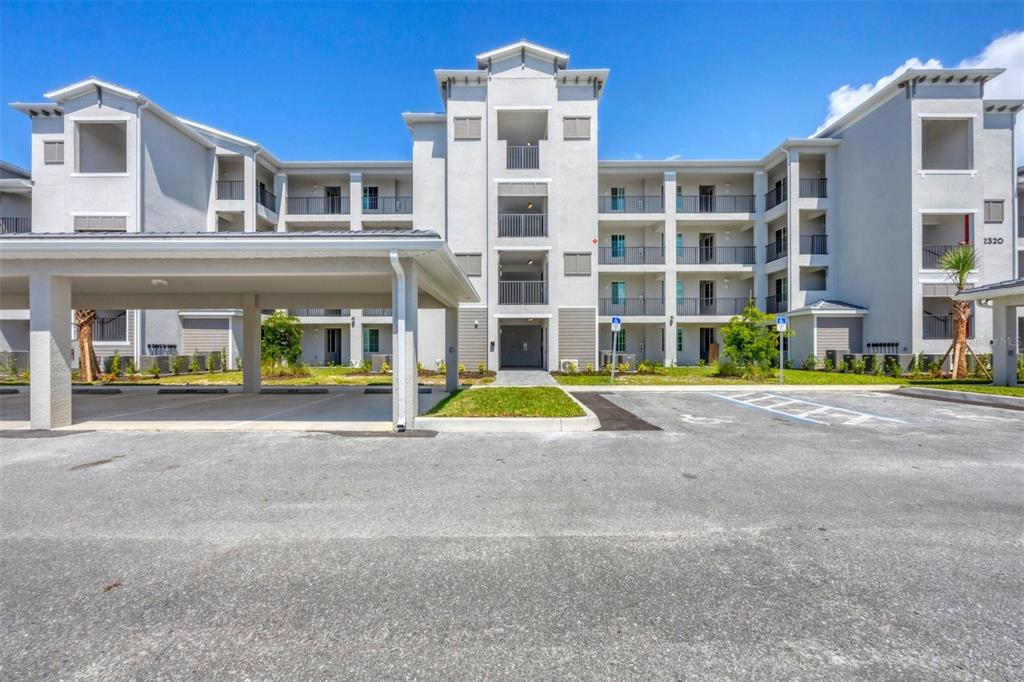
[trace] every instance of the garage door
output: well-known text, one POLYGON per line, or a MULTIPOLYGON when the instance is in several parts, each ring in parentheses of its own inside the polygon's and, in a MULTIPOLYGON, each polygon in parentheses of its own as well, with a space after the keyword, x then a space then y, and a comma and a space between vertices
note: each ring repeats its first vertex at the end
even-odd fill
POLYGON ((831 350, 850 353, 862 353, 862 318, 818 318, 816 325, 817 357, 823 359, 827 350, 831 350))

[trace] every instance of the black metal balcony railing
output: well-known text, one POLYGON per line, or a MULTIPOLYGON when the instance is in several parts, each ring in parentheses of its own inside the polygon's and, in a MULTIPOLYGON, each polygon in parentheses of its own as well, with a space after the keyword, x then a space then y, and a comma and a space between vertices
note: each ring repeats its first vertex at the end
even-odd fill
POLYGON ((259 204, 271 212, 276 212, 277 208, 277 199, 276 195, 266 188, 259 188, 258 186, 256 196, 259 204))
POLYGON ((782 203, 787 201, 787 183, 784 179, 781 184, 781 185, 770 190, 765 195, 765 211, 769 210, 782 203))
POLYGON ((755 246, 747 246, 715 247, 693 246, 676 247, 676 264, 692 265, 699 264, 717 265, 728 264, 753 265, 755 261, 755 246))
POLYGON ((542 237, 547 237, 547 214, 512 214, 506 213, 498 215, 499 223, 499 237, 517 238, 542 237))
POLYGON ((507 145, 507 169, 535 169, 539 168, 539 147, 532 145, 507 145))
POLYGON ((608 316, 661 316, 665 314, 664 298, 601 298, 599 315, 608 316))
POLYGON ((346 317, 350 315, 350 309, 335 309, 314 308, 310 309, 288 309, 288 314, 295 317, 346 317))
POLYGON ((827 178, 813 178, 811 179, 800 179, 799 184, 800 197, 805 198, 827 198, 827 178))
POLYGON ((754 195, 691 196, 676 196, 676 211, 683 213, 750 213, 755 211, 754 195))
POLYGON ((828 254, 827 243, 827 235, 802 235, 800 238, 800 254, 823 255, 828 254))
POLYGON ((749 301, 745 298, 736 298, 702 297, 700 298, 683 298, 677 300, 677 315, 682 316, 717 315, 740 315, 749 301))
POLYGON ((413 210, 413 197, 403 196, 379 196, 377 197, 363 197, 362 206, 362 212, 365 214, 412 214, 413 210))
POLYGON ((921 267, 924 269, 941 269, 940 262, 943 256, 957 247, 957 245, 934 245, 926 244, 922 246, 922 262, 921 267))
POLYGON ((96 317, 93 324, 93 341, 98 342, 127 342, 127 317, 126 313, 121 313, 117 315, 109 317, 96 317))
POLYGON ((499 281, 499 304, 508 305, 542 305, 547 303, 547 289, 545 281, 506 281, 499 281))
POLYGON ((614 265, 661 265, 665 264, 664 247, 632 246, 614 247, 603 247, 599 249, 599 263, 614 265))
POLYGON ((350 213, 350 198, 346 196, 296 196, 287 198, 287 208, 289 214, 298 215, 342 215, 350 213))
MULTIPOLYGON (((931 315, 923 314, 922 337, 925 339, 952 339, 955 327, 954 319, 952 315, 931 315)), ((967 337, 974 339, 974 315, 968 317, 967 337)))
POLYGON ((786 312, 788 308, 788 303, 787 298, 774 295, 765 297, 765 312, 770 314, 786 312))
POLYGON ((765 248, 766 262, 770 262, 788 256, 788 241, 784 239, 767 244, 765 248))
POLYGON ((599 196, 599 213, 664 213, 664 201, 662 196, 644 196, 619 195, 615 196, 599 196))
POLYGON ((245 183, 241 180, 218 180, 216 184, 217 194, 217 199, 222 200, 243 200, 245 195, 244 188, 245 183))
POLYGON ((0 220, 0 234, 24 233, 31 232, 31 218, 25 217, 2 217, 0 220))
POLYGON ((378 307, 376 308, 364 308, 362 311, 364 317, 392 317, 392 307, 378 307))

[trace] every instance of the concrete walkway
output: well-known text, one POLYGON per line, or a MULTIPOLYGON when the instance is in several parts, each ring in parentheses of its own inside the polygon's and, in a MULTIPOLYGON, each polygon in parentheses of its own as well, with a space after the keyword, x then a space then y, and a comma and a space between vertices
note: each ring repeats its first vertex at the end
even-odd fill
POLYGON ((557 384, 551 374, 543 370, 519 369, 506 369, 497 371, 496 380, 490 385, 495 386, 517 386, 521 387, 542 386, 556 386, 557 384))

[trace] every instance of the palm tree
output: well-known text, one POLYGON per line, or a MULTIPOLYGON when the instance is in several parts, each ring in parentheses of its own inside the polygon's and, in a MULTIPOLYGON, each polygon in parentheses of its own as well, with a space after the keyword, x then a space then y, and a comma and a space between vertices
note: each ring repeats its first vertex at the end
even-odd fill
POLYGON ((79 348, 79 369, 80 379, 85 382, 95 381, 99 376, 98 362, 93 345, 93 325, 96 319, 96 310, 74 310, 74 323, 77 329, 79 348))
MULTIPOLYGON (((952 378, 964 377, 967 372, 966 355, 968 351, 967 341, 970 307, 967 301, 954 299, 952 304, 953 334, 951 369, 952 378)), ((971 272, 977 269, 977 257, 974 247, 969 244, 960 244, 942 255, 939 261, 939 267, 945 271, 956 287, 957 294, 961 293, 967 288, 968 278, 971 272)))

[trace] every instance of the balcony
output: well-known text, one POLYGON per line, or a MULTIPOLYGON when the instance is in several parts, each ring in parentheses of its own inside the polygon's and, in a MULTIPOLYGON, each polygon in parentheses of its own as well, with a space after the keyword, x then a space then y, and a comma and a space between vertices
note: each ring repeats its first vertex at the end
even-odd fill
MULTIPOLYGON (((941 340, 952 339, 955 326, 954 320, 952 315, 934 315, 924 314, 922 320, 922 339, 937 339, 941 340)), ((967 338, 974 339, 974 315, 968 317, 967 338)))
POLYGON ((744 298, 724 298, 713 297, 709 298, 684 298, 677 300, 677 316, 702 316, 706 315, 713 316, 727 316, 740 315, 750 299, 744 298))
POLYGON ((754 195, 727 195, 719 196, 703 195, 701 196, 676 196, 676 211, 682 213, 750 213, 755 211, 754 195))
POLYGON ((315 309, 288 309, 288 314, 295 317, 348 317, 351 313, 349 309, 328 309, 319 308, 315 309))
POLYGON ((665 312, 664 298, 622 298, 618 299, 602 298, 599 302, 599 314, 603 316, 663 316, 665 312))
POLYGON ((774 295, 765 297, 765 312, 771 314, 786 312, 788 309, 788 302, 787 298, 774 295))
POLYGON ((625 247, 603 247, 599 249, 599 264, 612 265, 663 265, 665 261, 663 247, 649 247, 645 246, 625 247))
POLYGON ((642 196, 620 195, 618 196, 599 196, 599 213, 624 213, 628 214, 647 213, 664 213, 664 201, 662 196, 642 196))
POLYGON ((31 218, 25 217, 2 217, 0 220, 0 234, 26 233, 31 232, 31 218))
POLYGON ((346 196, 312 196, 308 197, 297 196, 288 198, 287 203, 288 213, 294 215, 344 215, 350 213, 350 198, 346 196))
POLYGON ((811 179, 800 179, 799 184, 800 198, 827 198, 827 178, 813 178, 811 179))
POLYGON ((375 308, 364 308, 362 311, 363 317, 375 317, 388 318, 392 317, 392 307, 377 307, 375 308))
POLYGON ((362 210, 363 214, 375 215, 379 214, 396 215, 412 214, 413 210, 413 197, 387 196, 381 196, 375 197, 367 196, 362 199, 362 210))
POLYGON ((539 169, 539 146, 527 145, 507 145, 507 169, 539 169))
POLYGON ((217 200, 244 200, 245 196, 244 188, 245 184, 243 180, 218 180, 216 183, 217 200))
POLYGON ((766 263, 788 256, 788 240, 779 240, 768 244, 765 246, 766 263))
POLYGON ((684 265, 753 265, 755 261, 755 246, 716 247, 685 246, 676 248, 676 263, 684 265))
POLYGON ((545 281, 506 281, 499 281, 499 298, 498 303, 502 305, 547 305, 547 289, 545 281))
POLYGON ((532 213, 506 213, 498 215, 499 225, 498 237, 516 238, 547 237, 547 215, 532 213))
POLYGON ((772 189, 765 193, 765 211, 769 210, 787 201, 787 184, 784 179, 778 187, 772 189))
POLYGON ((940 262, 943 256, 957 247, 959 245, 936 245, 926 244, 922 246, 922 269, 941 269, 940 262))
POLYGON ((827 255, 828 251, 827 246, 827 235, 802 235, 800 238, 800 253, 806 255, 827 255))
POLYGON ((263 187, 257 187, 257 203, 269 211, 273 212, 277 212, 277 197, 269 190, 263 187))

